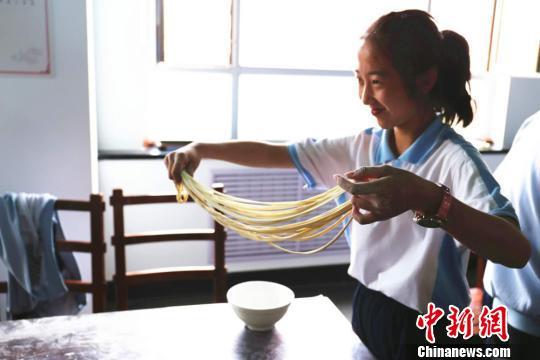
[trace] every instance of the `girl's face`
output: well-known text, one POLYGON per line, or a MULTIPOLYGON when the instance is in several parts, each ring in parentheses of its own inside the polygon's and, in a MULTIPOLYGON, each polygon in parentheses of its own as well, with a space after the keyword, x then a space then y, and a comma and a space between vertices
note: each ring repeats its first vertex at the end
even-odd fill
POLYGON ((359 94, 364 104, 370 107, 372 113, 376 118, 380 127, 388 130, 394 127, 406 127, 414 122, 420 110, 417 103, 409 96, 400 75, 387 58, 379 51, 366 40, 358 53, 359 66, 356 72, 359 84, 359 94))

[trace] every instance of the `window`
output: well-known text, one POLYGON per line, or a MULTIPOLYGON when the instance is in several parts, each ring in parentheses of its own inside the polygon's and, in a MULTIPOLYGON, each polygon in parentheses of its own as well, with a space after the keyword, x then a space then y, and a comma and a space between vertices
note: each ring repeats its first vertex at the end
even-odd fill
MULTIPOLYGON (((152 137, 162 140, 221 140, 235 138, 274 140, 288 140, 308 137, 337 136, 351 134, 374 124, 374 120, 358 99, 356 82, 352 72, 356 65, 356 53, 362 33, 379 16, 389 11, 416 8, 432 12, 441 29, 452 29, 464 35, 470 43, 473 73, 479 79, 488 67, 495 0, 472 2, 465 0, 397 0, 366 3, 355 0, 157 0, 158 26, 157 55, 162 70, 153 79, 149 109, 152 115, 147 127, 152 137)), ((483 126, 476 126, 473 133, 483 131, 483 126)), ((481 85, 476 92, 473 85, 473 94, 481 93, 481 85)))
POLYGON ((163 34, 165 62, 179 66, 207 67, 218 66, 227 66, 229 62, 231 22, 232 18, 230 14, 231 2, 226 0, 164 0, 162 13, 164 30, 163 34))

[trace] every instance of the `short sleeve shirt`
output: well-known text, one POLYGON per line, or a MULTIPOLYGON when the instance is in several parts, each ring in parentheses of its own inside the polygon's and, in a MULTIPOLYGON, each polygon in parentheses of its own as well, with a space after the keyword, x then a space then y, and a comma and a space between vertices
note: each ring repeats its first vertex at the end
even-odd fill
POLYGON ((496 178, 500 181, 502 193, 510 199, 514 205, 518 216, 521 229, 531 244, 532 250, 531 256, 527 264, 522 269, 510 268, 488 261, 484 277, 484 287, 488 293, 508 307, 509 314, 508 321, 510 325, 524 332, 540 337, 540 171, 540 144, 539 140, 540 128, 540 111, 525 121, 517 134, 510 150, 495 172, 496 178))
MULTIPOLYGON (((483 212, 515 218, 515 213, 509 201, 500 194, 499 187, 476 149, 437 117, 408 149, 398 157, 392 152, 389 141, 390 131, 382 129, 370 128, 354 136, 316 141, 312 138, 289 146, 289 153, 295 165, 304 178, 308 186, 329 188, 335 186, 334 174, 340 174, 366 166, 389 165, 409 171, 428 180, 448 186, 453 196, 466 204, 483 212)), ((433 302, 438 306, 446 308, 450 305, 461 307, 468 306, 470 300, 466 272, 469 254, 467 249, 443 230, 424 228, 414 223, 412 212, 408 211, 393 218, 363 226, 353 220, 348 236, 350 247, 350 259, 349 274, 370 289, 379 291, 413 309, 424 312, 429 302, 433 302)))

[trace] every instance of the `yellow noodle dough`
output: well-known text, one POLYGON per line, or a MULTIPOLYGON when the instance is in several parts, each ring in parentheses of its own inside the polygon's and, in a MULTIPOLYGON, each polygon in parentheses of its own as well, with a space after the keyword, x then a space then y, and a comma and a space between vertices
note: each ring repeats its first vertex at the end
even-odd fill
POLYGON ((214 190, 197 182, 187 172, 182 171, 182 184, 177 184, 177 202, 182 203, 186 202, 189 196, 209 213, 220 224, 237 232, 248 239, 266 242, 275 247, 288 253, 297 254, 312 254, 322 251, 337 241, 351 222, 351 212, 352 206, 350 202, 346 202, 332 209, 305 220, 291 222, 308 214, 342 195, 345 191, 338 186, 310 198, 298 201, 272 202, 260 202, 231 196, 214 190), (309 251, 297 251, 286 249, 276 243, 287 240, 306 241, 322 236, 344 223, 339 232, 328 243, 309 251))

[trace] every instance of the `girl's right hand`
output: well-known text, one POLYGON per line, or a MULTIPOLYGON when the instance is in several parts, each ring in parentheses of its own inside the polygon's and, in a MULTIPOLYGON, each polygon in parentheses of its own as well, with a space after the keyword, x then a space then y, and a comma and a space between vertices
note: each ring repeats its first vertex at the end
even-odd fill
POLYGON ((191 176, 199 165, 201 160, 201 156, 197 151, 195 145, 188 145, 167 154, 164 159, 165 165, 167 167, 168 173, 169 178, 176 183, 182 183, 181 172, 185 169, 191 176))

